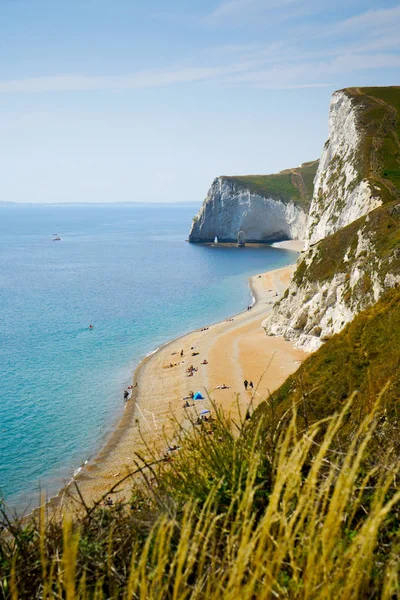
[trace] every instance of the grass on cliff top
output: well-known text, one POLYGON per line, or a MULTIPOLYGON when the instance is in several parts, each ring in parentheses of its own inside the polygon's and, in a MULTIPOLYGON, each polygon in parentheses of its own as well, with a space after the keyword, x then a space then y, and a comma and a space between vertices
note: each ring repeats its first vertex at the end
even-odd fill
POLYGON ((350 88, 345 90, 352 99, 354 104, 359 107, 360 124, 364 133, 363 140, 363 176, 369 179, 377 194, 382 197, 383 201, 390 201, 396 198, 400 198, 400 86, 386 87, 350 88))
POLYGON ((308 210, 313 194, 313 182, 318 166, 318 161, 313 161, 304 164, 300 167, 293 169, 288 169, 276 174, 264 175, 226 176, 223 178, 264 197, 268 197, 286 202, 292 201, 296 204, 308 210))

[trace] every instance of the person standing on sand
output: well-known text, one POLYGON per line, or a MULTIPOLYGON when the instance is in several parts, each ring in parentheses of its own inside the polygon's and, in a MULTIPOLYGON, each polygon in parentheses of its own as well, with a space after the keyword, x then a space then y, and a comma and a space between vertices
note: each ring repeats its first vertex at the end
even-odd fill
POLYGON ((248 384, 248 381, 246 380, 244 380, 244 386, 247 391, 248 384))
POLYGON ((127 402, 129 395, 129 393, 126 389, 124 392, 124 401, 127 402))
POLYGON ((253 388, 253 383, 251 380, 249 383, 249 386, 252 390, 253 388))

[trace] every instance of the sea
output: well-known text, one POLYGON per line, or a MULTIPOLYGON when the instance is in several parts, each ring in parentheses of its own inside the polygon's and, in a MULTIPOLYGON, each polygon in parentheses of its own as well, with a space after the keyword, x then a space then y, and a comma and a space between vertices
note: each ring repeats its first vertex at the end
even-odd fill
POLYGON ((24 512, 37 505, 41 494, 51 497, 73 476, 74 472, 100 449, 121 417, 124 409, 123 392, 131 382, 133 373, 141 358, 169 340, 197 328, 211 324, 243 310, 252 300, 247 278, 259 272, 279 268, 296 261, 297 253, 268 246, 239 248, 190 244, 186 242, 192 219, 199 208, 199 204, 114 204, 94 205, 82 204, 60 205, 9 204, 0 206, 0 496, 10 511, 24 512))

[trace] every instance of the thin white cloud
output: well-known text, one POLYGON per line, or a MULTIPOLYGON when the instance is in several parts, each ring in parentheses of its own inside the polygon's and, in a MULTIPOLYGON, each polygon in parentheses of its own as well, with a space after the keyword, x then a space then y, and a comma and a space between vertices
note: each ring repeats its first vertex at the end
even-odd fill
MULTIPOLYGON (((277 89, 309 87, 342 84, 342 76, 386 69, 394 69, 400 66, 400 43, 398 33, 400 25, 400 5, 387 9, 369 11, 325 27, 321 26, 317 35, 312 38, 299 28, 292 30, 286 38, 270 39, 268 43, 251 43, 223 44, 203 49, 194 56, 187 56, 184 63, 171 65, 165 69, 154 68, 121 75, 62 74, 0 81, 0 93, 32 93, 98 91, 115 91, 166 86, 186 83, 205 82, 230 86, 239 85, 277 89)), ((259 0, 228 0, 219 5, 220 10, 244 10, 246 5, 259 6, 259 0)), ((264 5, 272 5, 275 0, 267 0, 264 5)), ((289 2, 304 0, 285 0, 289 2)))
POLYGON ((368 11, 339 22, 332 27, 332 31, 351 31, 353 34, 361 30, 370 29, 379 30, 383 27, 388 28, 398 27, 400 20, 400 5, 398 5, 393 7, 368 11))
POLYGON ((134 74, 118 76, 68 75, 57 75, 0 81, 0 93, 22 92, 26 93, 55 92, 114 90, 122 90, 146 87, 154 87, 172 84, 214 79, 224 74, 226 69, 207 67, 189 67, 180 69, 162 70, 157 69, 139 72, 134 74))
POLYGON ((213 67, 190 67, 175 69, 142 71, 135 74, 119 76, 61 75, 0 81, 0 93, 34 93, 129 90, 137 88, 146 88, 205 81, 216 82, 220 85, 245 85, 249 87, 276 89, 319 87, 330 85, 342 75, 377 69, 400 67, 400 55, 387 53, 363 54, 343 52, 333 56, 326 55, 325 60, 315 52, 296 57, 281 56, 280 60, 238 60, 230 64, 213 67))
POLYGON ((254 13, 265 12, 285 6, 286 5, 302 2, 305 0, 224 0, 218 4, 214 10, 208 15, 207 19, 210 23, 226 18, 238 16, 241 17, 254 13))
MULTIPOLYGON (((350 37, 362 46, 371 41, 378 39, 385 41, 385 37, 397 37, 398 47, 400 44, 400 38, 399 34, 400 24, 400 4, 394 7, 371 10, 358 14, 346 19, 338 21, 332 24, 322 25, 317 32, 313 33, 320 38, 329 36, 333 37, 344 36, 350 37)), ((311 25, 309 29, 311 32, 311 25)))
POLYGON ((211 18, 218 18, 225 17, 232 14, 246 10, 259 4, 259 0, 227 0, 229 1, 222 2, 214 9, 210 15, 211 18))
POLYGON ((367 61, 364 55, 350 54, 344 54, 330 59, 316 62, 301 62, 297 63, 289 62, 256 71, 229 75, 224 79, 225 83, 232 85, 245 85, 258 88, 269 89, 294 89, 306 87, 322 87, 330 85, 341 77, 350 73, 357 73, 367 70, 386 68, 400 68, 400 56, 383 54, 369 55, 367 61))

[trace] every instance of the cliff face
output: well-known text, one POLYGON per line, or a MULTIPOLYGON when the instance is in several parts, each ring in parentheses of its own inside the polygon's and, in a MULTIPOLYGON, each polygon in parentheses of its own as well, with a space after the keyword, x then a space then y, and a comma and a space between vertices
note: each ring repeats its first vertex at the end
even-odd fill
POLYGON ((382 207, 330 236, 311 248, 302 256, 286 294, 263 324, 268 335, 280 335, 295 342, 297 346, 309 351, 317 350, 324 342, 343 329, 360 311, 377 302, 385 291, 400 284, 400 250, 399 246, 400 218, 400 203, 382 207))
POLYGON ((377 301, 385 291, 400 284, 400 147, 399 140, 400 88, 369 88, 345 90, 334 94, 330 112, 330 137, 324 148, 315 182, 314 193, 307 230, 308 250, 300 257, 296 271, 284 298, 276 305, 273 312, 263 324, 268 334, 283 336, 294 341, 298 347, 314 352, 323 342, 342 330, 359 312, 377 301))
POLYGON ((189 237, 189 242, 212 242, 216 236, 219 242, 236 242, 239 231, 244 231, 246 242, 267 242, 282 239, 301 239, 305 234, 307 219, 307 214, 303 209, 291 202, 286 203, 282 201, 263 197, 237 185, 233 182, 222 177, 218 177, 213 182, 206 199, 198 215, 194 220, 189 237))
POLYGON ((320 160, 314 184, 314 192, 310 212, 307 234, 307 243, 312 244, 324 238, 368 213, 382 203, 380 196, 374 196, 368 181, 363 175, 364 154, 361 115, 359 111, 345 91, 339 91, 333 94, 329 115, 329 138, 324 147, 320 160))
POLYGON ((246 242, 269 242, 282 239, 303 239, 306 231, 307 217, 312 191, 310 184, 316 172, 317 163, 313 162, 292 170, 288 170, 276 175, 235 177, 219 177, 214 180, 201 209, 194 219, 189 238, 189 242, 213 242, 216 236, 220 242, 237 242, 238 231, 243 231, 246 242))

